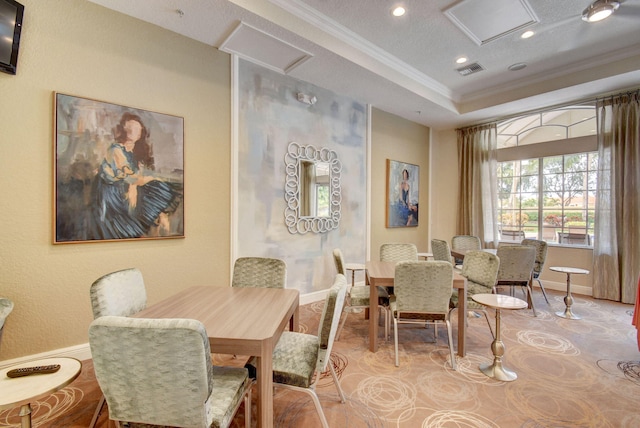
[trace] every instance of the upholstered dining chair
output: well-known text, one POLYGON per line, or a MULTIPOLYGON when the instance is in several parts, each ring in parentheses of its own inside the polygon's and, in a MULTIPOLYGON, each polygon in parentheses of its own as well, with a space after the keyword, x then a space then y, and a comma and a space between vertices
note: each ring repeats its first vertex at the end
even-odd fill
POLYGON ((510 286, 508 287, 521 286, 526 290, 527 296, 527 300, 532 309, 534 316, 537 316, 533 302, 532 295, 531 284, 536 256, 536 250, 534 246, 514 245, 500 245, 497 250, 497 256, 500 261, 499 269, 496 280, 496 287, 503 286, 510 286))
POLYGON ((283 260, 274 258, 252 257, 243 257, 236 259, 234 264, 232 282, 232 287, 286 288, 287 272, 286 264, 283 260))
MULTIPOLYGON (((130 268, 109 273, 103 276, 94 281, 90 288, 90 297, 94 320, 104 316, 119 316, 126 317, 134 314, 145 308, 147 300, 146 289, 141 271, 136 268, 130 268)), ((89 428, 93 428, 96 424, 105 402, 104 394, 100 399, 93 416, 89 428)))
MULTIPOLYGON (((349 314, 355 309, 365 309, 370 307, 370 293, 369 286, 354 286, 347 289, 347 295, 344 307, 344 314, 338 328, 335 340, 339 340, 341 332, 345 324, 349 314)), ((378 286, 378 296, 379 306, 384 312, 385 334, 385 338, 388 338, 389 330, 389 325, 390 319, 388 318, 389 296, 387 289, 384 287, 378 286)), ((333 254, 334 262, 338 273, 346 276, 345 271, 345 263, 341 249, 334 249, 333 254)))
MULTIPOLYGON (((332 287, 328 291, 321 317, 317 336, 295 332, 284 331, 275 347, 273 354, 273 377, 274 387, 280 387, 307 393, 312 399, 320 419, 324 428, 329 427, 318 397, 315 391, 315 386, 321 374, 329 369, 342 403, 345 403, 345 396, 334 368, 330 360, 331 353, 345 299, 347 288, 347 281, 345 276, 337 273, 332 287)), ((255 361, 251 359, 248 365, 251 371, 255 372, 255 361)))
MULTIPOLYGON (((454 250, 464 250, 468 251, 477 250, 481 250, 482 248, 481 242, 479 237, 471 235, 457 235, 452 237, 451 242, 451 248, 454 250)), ((461 264, 463 260, 456 259, 456 264, 461 264)))
POLYGON ((451 250, 449 245, 447 241, 438 239, 431 239, 431 247, 434 260, 439 261, 446 261, 450 263, 454 264, 454 270, 459 272, 461 268, 461 264, 459 265, 455 265, 455 261, 451 254, 451 250))
POLYGON ((419 261, 417 262, 400 262, 396 265, 394 283, 394 294, 390 299, 390 310, 393 318, 394 332, 395 366, 399 366, 398 340, 398 325, 402 323, 421 324, 422 326, 425 322, 434 324, 434 333, 437 341, 437 323, 444 322, 447 328, 451 367, 456 371, 456 362, 453 349, 452 328, 450 321, 450 300, 453 289, 453 266, 447 261, 419 261))
POLYGON ((417 247, 411 243, 383 243, 380 248, 380 260, 383 261, 393 262, 406 261, 418 261, 418 254, 417 247))
POLYGON ((2 339, 2 337, 5 321, 13 309, 14 305, 13 301, 7 298, 0 298, 0 344, 2 339))
POLYGON ((212 365, 208 336, 201 322, 191 319, 153 319, 105 316, 93 321, 89 329, 89 341, 97 380, 107 400, 110 419, 115 421, 122 428, 126 422, 179 427, 228 427, 243 400, 245 405, 245 426, 250 426, 251 381, 246 368, 217 367, 212 365))
POLYGON ((533 277, 538 283, 541 289, 546 302, 550 305, 545 289, 539 277, 540 277, 546 260, 548 245, 545 241, 527 238, 527 239, 522 240, 521 245, 528 245, 536 247, 536 256, 535 263, 533 271, 533 277))
MULTIPOLYGON (((489 294, 495 292, 495 285, 500 264, 500 260, 497 255, 482 250, 466 252, 462 267, 461 275, 467 279, 467 297, 466 306, 468 310, 481 311, 484 315, 492 335, 495 338, 493 330, 489 321, 487 312, 484 306, 476 302, 471 298, 474 294, 485 293, 489 294)), ((458 294, 457 289, 454 289, 451 298, 451 304, 454 308, 458 308, 458 294)))

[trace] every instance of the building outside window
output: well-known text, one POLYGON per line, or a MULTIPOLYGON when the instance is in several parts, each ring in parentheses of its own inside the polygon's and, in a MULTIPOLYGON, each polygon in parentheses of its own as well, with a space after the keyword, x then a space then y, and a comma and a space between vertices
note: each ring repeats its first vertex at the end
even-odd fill
POLYGON ((544 240, 553 244, 575 246, 593 246, 593 230, 594 226, 598 161, 597 154, 595 107, 581 105, 533 114, 501 122, 498 126, 498 219, 501 241, 519 241, 525 237, 544 240))

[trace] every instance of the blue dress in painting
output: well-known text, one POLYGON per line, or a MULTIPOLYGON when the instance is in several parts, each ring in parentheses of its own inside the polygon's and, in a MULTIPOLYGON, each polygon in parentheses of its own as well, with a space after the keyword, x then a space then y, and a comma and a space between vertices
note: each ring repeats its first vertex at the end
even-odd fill
POLYGON ((94 201, 94 211, 93 239, 112 239, 135 238, 147 236, 151 228, 156 226, 156 221, 162 213, 171 213, 175 211, 182 199, 182 188, 180 184, 163 181, 146 176, 142 181, 138 162, 133 152, 125 150, 124 146, 118 143, 113 143, 108 150, 107 155, 101 164, 95 184, 94 201), (136 186, 137 192, 135 201, 130 201, 131 193, 131 186, 136 186), (115 159, 123 156, 127 160, 119 166, 115 159))

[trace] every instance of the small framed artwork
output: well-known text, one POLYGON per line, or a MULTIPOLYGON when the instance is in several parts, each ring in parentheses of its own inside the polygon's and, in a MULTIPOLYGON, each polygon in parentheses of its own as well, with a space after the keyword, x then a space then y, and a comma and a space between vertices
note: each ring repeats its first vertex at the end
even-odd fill
POLYGON ((419 166, 407 163, 387 159, 386 220, 386 227, 413 227, 418 226, 419 214, 419 166))
POLYGON ((184 118, 70 95, 55 93, 54 192, 54 243, 71 243, 143 239, 184 238, 184 118))

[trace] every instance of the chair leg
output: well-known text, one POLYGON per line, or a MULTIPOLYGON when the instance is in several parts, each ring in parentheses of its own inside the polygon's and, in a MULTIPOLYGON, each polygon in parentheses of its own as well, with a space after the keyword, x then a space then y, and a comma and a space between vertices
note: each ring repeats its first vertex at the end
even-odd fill
POLYGON ((245 414, 245 428, 250 428, 251 426, 251 386, 249 386, 244 398, 245 414))
POLYGON ((339 380, 336 373, 332 363, 330 362, 328 363, 329 367, 334 383, 335 384, 339 394, 341 401, 341 403, 345 403, 346 399, 339 380))
POLYGON ((315 406, 318 414, 321 420, 321 421, 323 428, 329 428, 329 426, 325 416, 318 397, 314 389, 305 389, 307 388, 303 389, 310 395, 315 406))
POLYGON ((455 357, 453 349, 453 343, 452 328, 451 323, 449 319, 446 319, 445 322, 447 327, 448 335, 448 341, 450 353, 450 358, 453 371, 457 371, 457 366, 455 357))
POLYGON ((97 406, 92 419, 90 423, 89 428, 94 428, 100 415, 106 401, 104 395, 102 395, 97 406))
POLYGON ((338 341, 340 337, 340 335, 344 325, 345 324, 349 314, 349 312, 345 310, 343 312, 343 318, 340 323, 336 333, 335 340, 338 341))
POLYGON ((398 345, 398 323, 396 318, 395 315, 393 320, 394 326, 394 339, 395 359, 395 367, 399 367, 398 345))
POLYGON ((530 283, 526 285, 527 294, 528 302, 531 306, 533 313, 534 317, 538 317, 537 316, 532 296, 532 289, 530 283))
POLYGON ((538 282, 541 289, 544 297, 547 304, 550 305, 545 289, 540 279, 538 278, 536 278, 537 282, 538 282))

